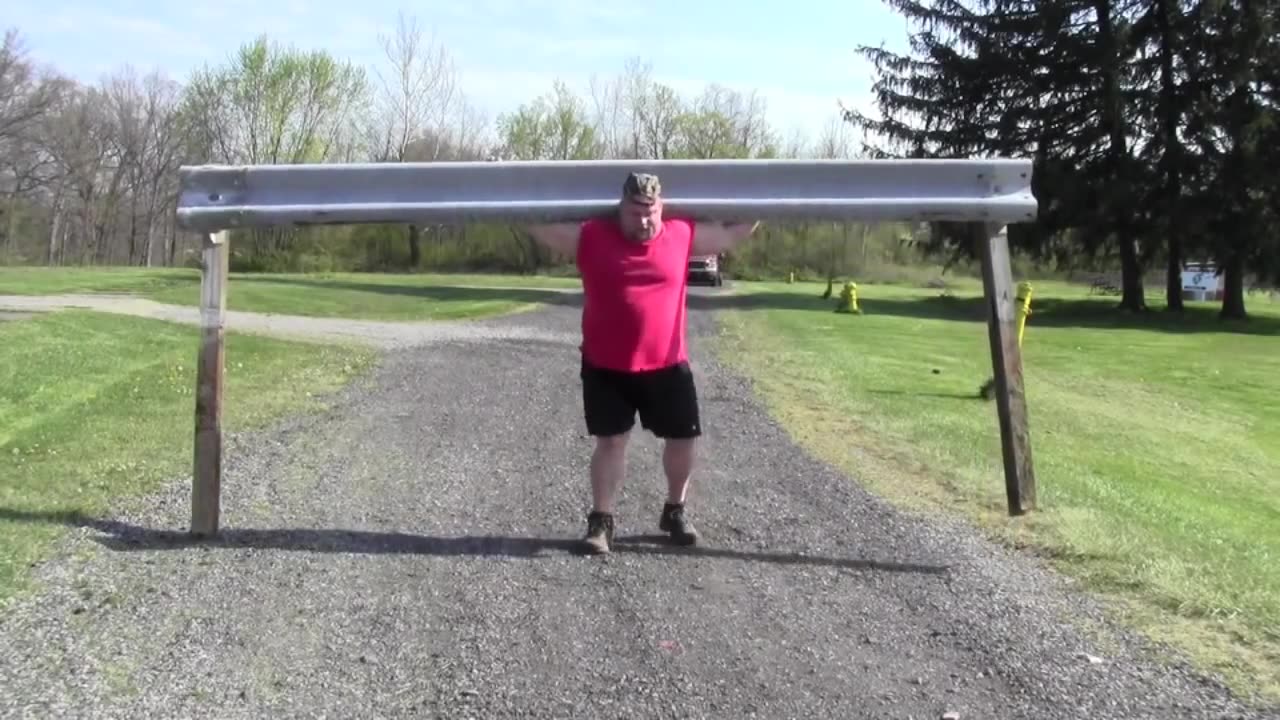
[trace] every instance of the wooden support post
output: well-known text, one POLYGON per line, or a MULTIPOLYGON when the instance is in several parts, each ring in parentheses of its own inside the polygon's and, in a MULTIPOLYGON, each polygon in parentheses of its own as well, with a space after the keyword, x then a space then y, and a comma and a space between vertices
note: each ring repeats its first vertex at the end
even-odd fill
POLYGON ((1017 334, 1015 304, 1016 288, 1013 284, 1007 236, 1003 225, 973 223, 973 232, 981 257, 995 385, 995 397, 999 421, 1008 507, 1010 516, 1022 515, 1036 506, 1036 488, 1030 443, 1022 366, 1017 334))
POLYGON ((199 536, 214 536, 219 530, 222 450, 223 437, 221 428, 224 378, 224 335, 229 259, 228 234, 224 231, 206 235, 203 242, 203 255, 200 310, 201 314, 200 337, 197 364, 197 380, 195 410, 194 465, 191 512, 191 534, 199 536))

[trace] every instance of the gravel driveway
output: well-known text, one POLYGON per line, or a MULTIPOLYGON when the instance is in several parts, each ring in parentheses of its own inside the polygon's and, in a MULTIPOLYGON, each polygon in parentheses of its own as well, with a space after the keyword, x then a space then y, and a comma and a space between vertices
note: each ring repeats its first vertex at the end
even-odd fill
POLYGON ((707 540, 698 550, 668 549, 654 534, 664 491, 656 442, 637 436, 620 510, 620 552, 587 558, 571 551, 590 501, 585 475, 590 443, 581 425, 576 358, 577 310, 569 303, 432 334, 414 328, 414 348, 391 343, 377 374, 344 392, 330 411, 288 421, 268 433, 232 438, 226 454, 222 540, 199 545, 185 542, 189 481, 104 518, 28 518, 34 522, 69 522, 76 530, 57 559, 36 569, 45 590, 5 609, 0 624, 0 717, 719 718, 1280 718, 1244 710, 1217 684, 1154 661, 1142 645, 1109 628, 1093 605, 1029 559, 998 549, 958 524, 919 520, 890 508, 793 444, 755 400, 748 383, 717 365, 701 346, 714 321, 706 310, 693 311, 691 332, 708 432, 690 506, 707 540))

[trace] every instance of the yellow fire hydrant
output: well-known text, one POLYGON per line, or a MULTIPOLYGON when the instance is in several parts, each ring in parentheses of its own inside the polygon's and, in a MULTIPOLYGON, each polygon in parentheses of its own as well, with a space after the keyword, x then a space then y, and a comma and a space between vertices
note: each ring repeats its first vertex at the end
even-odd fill
POLYGON ((858 306, 857 299, 857 287, 855 283, 851 281, 846 281, 841 292, 836 310, 838 313, 861 314, 862 312, 858 306))
POLYGON ((1032 286, 1030 282, 1024 281, 1018 284, 1018 292, 1016 297, 1017 303, 1017 322, 1018 344, 1021 348, 1026 321, 1032 312, 1030 307, 1032 292, 1032 286))

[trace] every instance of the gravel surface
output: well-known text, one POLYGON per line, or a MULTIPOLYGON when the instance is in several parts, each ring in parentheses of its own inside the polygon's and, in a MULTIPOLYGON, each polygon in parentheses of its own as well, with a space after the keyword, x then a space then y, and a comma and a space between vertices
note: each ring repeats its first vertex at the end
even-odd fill
POLYGON ((749 383, 719 367, 701 346, 714 318, 695 309, 691 330, 707 431, 690 507, 707 540, 700 549, 670 549, 655 534, 664 488, 656 441, 637 435, 620 510, 619 553, 587 558, 572 551, 590 501, 585 476, 590 445, 580 418, 575 307, 565 305, 451 329, 427 348, 391 347, 376 374, 339 395, 331 410, 287 421, 269 432, 230 439, 225 460, 223 538, 209 543, 185 541, 190 486, 181 477, 167 490, 102 518, 81 518, 57 558, 35 569, 42 592, 11 604, 0 617, 0 717, 158 717, 741 718, 1277 718, 1239 705, 1221 686, 1180 667, 1157 663, 1143 644, 1108 626, 1095 605, 1029 558, 1000 549, 958 523, 920 519, 894 510, 794 445, 754 399, 749 383))

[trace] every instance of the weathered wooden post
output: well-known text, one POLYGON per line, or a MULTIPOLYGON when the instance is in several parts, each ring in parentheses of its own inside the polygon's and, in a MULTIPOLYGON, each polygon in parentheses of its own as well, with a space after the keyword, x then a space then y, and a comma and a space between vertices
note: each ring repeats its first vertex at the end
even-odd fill
POLYGON ((223 432, 222 419, 224 381, 224 337, 229 261, 229 244, 226 230, 204 234, 202 256, 200 344, 198 352, 195 412, 194 463, 191 514, 191 534, 199 536, 211 536, 217 534, 219 526, 223 432))
POLYGON ((971 223, 972 232, 981 256, 990 345, 992 356, 996 403, 1000 429, 1005 480, 1009 515, 1020 515, 1035 508, 1036 488, 1032 459, 1020 348, 1018 341, 1015 303, 1016 289, 1013 283, 1006 227, 1002 224, 971 223))

